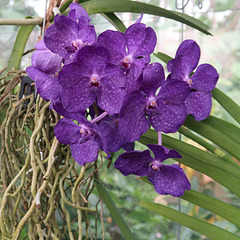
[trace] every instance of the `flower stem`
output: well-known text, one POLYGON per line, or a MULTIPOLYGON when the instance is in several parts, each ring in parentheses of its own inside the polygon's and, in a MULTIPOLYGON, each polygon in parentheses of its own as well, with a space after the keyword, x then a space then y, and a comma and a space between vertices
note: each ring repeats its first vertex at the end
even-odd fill
POLYGON ((95 123, 99 121, 105 117, 105 116, 109 114, 105 111, 106 112, 104 112, 95 118, 91 120, 91 123, 95 123))
POLYGON ((162 134, 159 130, 158 135, 158 145, 162 145, 162 134))

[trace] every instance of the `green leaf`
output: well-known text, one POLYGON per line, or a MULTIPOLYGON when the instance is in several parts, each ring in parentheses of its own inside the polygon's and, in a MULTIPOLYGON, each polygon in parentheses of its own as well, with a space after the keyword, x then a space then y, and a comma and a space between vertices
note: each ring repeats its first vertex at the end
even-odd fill
POLYGON ((204 235, 209 238, 213 240, 229 239, 234 240, 240 240, 240 238, 233 234, 221 228, 196 218, 175 210, 163 205, 155 203, 149 202, 140 202, 139 205, 155 213, 165 217, 171 220, 176 222, 204 235))
POLYGON ((129 240, 133 240, 134 238, 126 223, 123 218, 120 214, 117 207, 104 187, 99 181, 95 179, 94 181, 94 185, 95 185, 98 192, 103 201, 106 205, 108 209, 116 223, 119 227, 125 239, 129 240))
MULTIPOLYGON (((35 26, 36 25, 28 25, 26 26, 21 26, 19 29, 14 45, 11 53, 6 71, 10 71, 13 67, 16 70, 20 69, 19 68, 23 52, 28 39, 30 35, 30 34, 35 26)), ((33 17, 26 17, 26 19, 30 19, 33 17)))
POLYGON ((152 54, 161 60, 165 63, 167 64, 171 59, 172 61, 172 57, 168 56, 168 55, 161 52, 156 52, 158 53, 154 53, 152 54))
POLYGON ((235 161, 232 157, 232 156, 228 154, 219 148, 218 148, 214 145, 211 144, 206 141, 201 137, 198 136, 184 126, 181 126, 178 131, 179 132, 185 136, 189 138, 207 149, 208 150, 210 151, 220 158, 225 160, 229 162, 239 168, 240 168, 240 164, 235 161))
POLYGON ((67 0, 61 5, 60 10, 60 12, 63 13, 69 6, 73 1, 74 0, 67 0))
POLYGON ((226 219, 230 222, 234 224, 238 227, 240 227, 240 209, 232 206, 231 205, 206 195, 192 190, 188 191, 185 191, 184 195, 181 198, 187 201, 206 209, 226 219))
POLYGON ((120 19, 113 13, 103 13, 102 15, 114 26, 117 30, 124 33, 125 32, 127 28, 126 27, 120 19))
POLYGON ((199 122, 195 120, 192 116, 188 116, 184 124, 184 126, 185 126, 203 136, 210 140, 228 152, 233 156, 240 160, 240 142, 239 137, 240 129, 233 125, 225 121, 212 116, 211 116, 204 120, 199 122))
MULTIPOLYGON (((163 134, 162 136, 163 140, 163 145, 166 145, 171 147, 182 153, 197 159, 201 162, 206 163, 210 165, 218 168, 228 172, 237 177, 240 177, 240 170, 234 166, 230 163, 223 160, 223 159, 219 158, 211 153, 202 150, 196 147, 189 144, 163 134)), ((156 132, 150 129, 143 135, 143 139, 145 137, 149 138, 157 143, 157 137, 156 132)), ((140 141, 141 143, 141 138, 140 141)))
POLYGON ((99 13, 125 12, 129 12, 140 13, 144 12, 145 14, 149 14, 167 18, 186 24, 206 34, 210 35, 212 34, 207 31, 209 27, 200 21, 194 18, 182 13, 177 12, 164 9, 153 5, 140 2, 131 1, 127 0, 91 0, 93 1, 88 1, 81 4, 81 6, 85 8, 89 15, 99 13))
POLYGON ((28 126, 24 126, 24 128, 28 136, 31 137, 32 136, 32 132, 31 128, 30 130, 28 126))
POLYGON ((227 111, 240 125, 240 106, 236 103, 234 101, 221 91, 219 89, 215 88, 212 92, 212 94, 213 98, 227 111))
MULTIPOLYGON (((225 161, 210 153, 204 151, 188 144, 173 138, 165 135, 163 135, 163 145, 168 148, 172 148, 178 151, 182 155, 182 159, 175 159, 175 160, 184 164, 211 177, 213 179, 227 188, 238 196, 240 196, 240 170, 234 166, 230 163, 225 161)), ((149 130, 141 137, 140 142, 146 145, 151 143, 152 144, 157 144, 157 136, 154 130, 149 130)))
MULTIPOLYGON (((203 208, 210 211, 215 214, 220 216, 225 219, 234 224, 238 227, 240 227, 240 209, 214 198, 198 192, 191 190, 189 191, 185 191, 184 195, 181 198, 187 201, 203 208)), ((147 177, 141 177, 142 181, 149 184, 153 186, 153 184, 149 181, 147 177)))

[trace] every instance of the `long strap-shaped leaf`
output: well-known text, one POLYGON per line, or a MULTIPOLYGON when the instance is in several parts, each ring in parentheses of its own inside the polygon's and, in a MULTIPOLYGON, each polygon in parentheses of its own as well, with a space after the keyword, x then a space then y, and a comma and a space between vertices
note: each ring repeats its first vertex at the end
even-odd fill
POLYGON ((204 221, 188 215, 177 211, 168 207, 164 206, 160 204, 149 202, 140 202, 140 204, 139 205, 155 213, 163 216, 189 228, 200 233, 213 240, 240 240, 240 238, 233 234, 221 228, 214 225, 208 223, 204 221))
POLYGON ((208 32, 209 27, 202 22, 196 19, 185 14, 179 13, 180 12, 170 11, 153 5, 140 2, 125 0, 91 0, 93 1, 88 1, 81 4, 81 6, 85 8, 89 15, 90 14, 102 13, 123 12, 129 12, 140 13, 144 12, 144 13, 163 17, 171 19, 188 25, 206 34, 210 35, 212 34, 208 32))
MULTIPOLYGON (((220 216, 225 219, 234 224, 238 227, 240 227, 240 209, 214 198, 198 192, 191 190, 189 191, 185 191, 184 195, 181 198, 187 201, 203 208, 210 211, 215 214, 220 216)), ((147 177, 141 177, 141 180, 153 186, 153 184, 149 181, 147 177)))
MULTIPOLYGON (((26 26, 21 26, 19 29, 14 45, 9 59, 8 66, 6 70, 7 71, 11 70, 13 68, 17 70, 19 68, 22 56, 25 46, 30 34, 35 26, 36 25, 28 25, 26 26)), ((33 17, 26 17, 27 19, 31 19, 33 17)))
POLYGON ((193 117, 192 116, 188 116, 184 125, 185 126, 194 131, 207 138, 228 152, 233 156, 240 160, 240 129, 233 125, 225 121, 212 116, 211 116, 204 120, 200 122, 195 121, 193 117))
POLYGON ((161 52, 156 52, 158 53, 153 53, 153 55, 162 61, 167 64, 171 59, 172 61, 172 57, 171 57, 166 54, 161 52))
POLYGON ((123 218, 120 214, 117 207, 104 187, 99 181, 95 179, 94 181, 94 185, 95 185, 98 192, 103 201, 107 207, 112 216, 116 223, 119 227, 122 233, 126 240, 133 240, 134 238, 126 223, 123 218))
POLYGON ((229 162, 233 165, 238 168, 240 168, 240 164, 236 161, 234 160, 232 156, 227 153, 214 145, 211 144, 203 139, 203 137, 198 136, 190 130, 184 126, 181 126, 178 131, 183 134, 183 135, 187 137, 204 147, 208 150, 213 153, 218 157, 224 160, 229 162))
POLYGON ((206 195, 192 190, 188 191, 185 191, 185 193, 181 198, 187 201, 206 209, 226 219, 234 224, 238 227, 240 227, 240 209, 232 206, 219 200, 206 195))
MULTIPOLYGON (((163 135, 163 145, 167 147, 167 148, 171 148, 175 149, 182 155, 182 159, 175 159, 178 161, 188 166, 209 176, 219 183, 221 184, 240 197, 240 186, 239 169, 212 154, 203 151, 186 143, 180 141, 169 136, 163 135)), ((157 144, 157 137, 153 137, 150 129, 145 135, 141 137, 140 142, 146 145, 151 143, 152 144, 157 144)))
POLYGON ((123 32, 123 34, 126 30, 126 27, 120 19, 113 13, 103 13, 102 15, 114 26, 117 30, 123 32))
MULTIPOLYGON (((169 145, 178 151, 193 157, 197 159, 202 162, 206 163, 214 167, 216 167, 224 170, 239 178, 240 178, 240 170, 234 166, 230 163, 225 161, 210 153, 202 150, 198 148, 174 138, 170 137, 166 135, 163 135, 163 145, 169 145)), ((147 137, 153 139, 151 140, 157 141, 157 139, 156 132, 150 129, 145 133, 143 137, 147 137)))
POLYGON ((218 101, 221 106, 239 123, 240 125, 240 106, 236 103, 229 97, 221 91, 219 89, 215 88, 212 92, 213 98, 217 101, 218 101))

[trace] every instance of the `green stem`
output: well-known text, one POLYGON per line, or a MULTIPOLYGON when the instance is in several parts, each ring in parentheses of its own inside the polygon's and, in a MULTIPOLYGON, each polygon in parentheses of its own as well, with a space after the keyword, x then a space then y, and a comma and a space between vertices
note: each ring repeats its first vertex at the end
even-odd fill
POLYGON ((39 17, 35 17, 37 18, 29 19, 0 19, 0 25, 15 25, 19 26, 34 25, 42 25, 43 23, 43 18, 39 17))

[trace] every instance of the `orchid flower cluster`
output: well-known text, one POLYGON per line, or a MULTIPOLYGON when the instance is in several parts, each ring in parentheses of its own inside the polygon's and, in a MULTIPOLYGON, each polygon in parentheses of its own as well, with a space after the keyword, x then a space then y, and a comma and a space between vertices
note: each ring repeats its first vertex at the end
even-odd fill
POLYGON ((191 187, 189 182, 183 171, 177 164, 167 165, 161 163, 168 158, 182 158, 176 150, 170 150, 161 145, 148 144, 148 148, 153 152, 155 158, 152 157, 149 150, 143 151, 134 151, 134 143, 152 126, 157 132, 170 133, 176 132, 185 121, 187 115, 191 113, 198 122, 209 116, 211 109, 211 92, 214 88, 219 76, 215 68, 208 64, 203 64, 197 67, 200 56, 200 48, 194 40, 186 40, 179 46, 174 59, 168 62, 167 68, 170 73, 165 80, 164 67, 159 63, 150 63, 150 56, 153 52, 157 41, 157 36, 153 29, 141 23, 142 16, 124 32, 108 30, 101 33, 98 37, 86 11, 78 3, 70 3, 68 16, 56 15, 53 24, 46 30, 44 39, 36 44, 36 50, 32 56, 32 65, 26 69, 27 74, 34 80, 37 91, 44 100, 51 100, 51 108, 64 117, 57 124, 54 131, 57 138, 62 144, 69 145, 74 160, 81 165, 97 161, 99 149, 107 153, 107 157, 122 148, 126 151, 118 157, 114 166, 124 175, 134 174, 140 176, 147 176, 159 194, 170 194, 178 197, 191 187))

